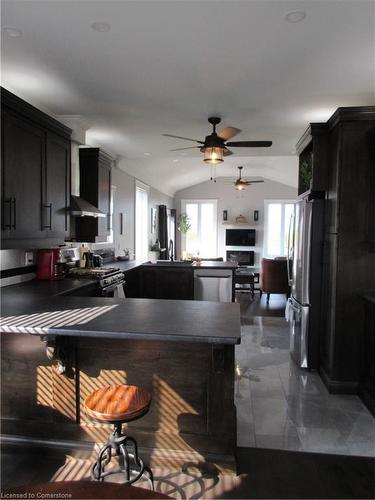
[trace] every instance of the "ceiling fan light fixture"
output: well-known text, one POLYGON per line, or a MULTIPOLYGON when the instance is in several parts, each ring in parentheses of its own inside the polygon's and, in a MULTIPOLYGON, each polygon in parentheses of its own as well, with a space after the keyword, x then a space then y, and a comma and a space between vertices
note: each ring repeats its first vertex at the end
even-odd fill
POLYGON ((240 182, 237 181, 235 184, 235 188, 237 191, 241 191, 245 189, 245 187, 246 187, 244 183, 240 182))
POLYGON ((224 148, 220 147, 205 147, 204 150, 204 162, 211 165, 216 165, 222 162, 223 162, 223 156, 224 148))

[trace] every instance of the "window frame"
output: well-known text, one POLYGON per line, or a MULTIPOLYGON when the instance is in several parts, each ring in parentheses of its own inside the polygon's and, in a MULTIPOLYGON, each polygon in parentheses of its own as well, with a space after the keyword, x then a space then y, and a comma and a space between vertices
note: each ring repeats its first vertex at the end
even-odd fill
MULTIPOLYGON (((197 199, 181 199, 181 205, 180 203, 181 213, 186 213, 186 204, 193 203, 198 204, 199 208, 198 209, 198 234, 201 235, 200 206, 205 203, 210 203, 214 205, 214 218, 216 235, 215 238, 215 246, 214 244, 215 252, 214 250, 215 256, 208 255, 208 256, 204 255, 204 257, 216 257, 218 252, 218 199, 214 198, 208 199, 201 199, 195 198, 197 199)), ((181 252, 186 251, 186 235, 181 232, 181 252)), ((203 256, 202 251, 203 250, 199 249, 200 256, 203 256)))
MULTIPOLYGON (((268 235, 269 205, 274 204, 282 204, 282 215, 281 220, 285 222, 285 205, 295 205, 297 201, 296 199, 264 199, 264 223, 263 246, 263 258, 274 258, 280 256, 286 257, 286 255, 280 254, 276 255, 268 253, 268 235)), ((281 224, 280 241, 282 241, 282 236, 284 237, 284 241, 288 233, 288 228, 284 231, 285 228, 283 224, 281 224)))

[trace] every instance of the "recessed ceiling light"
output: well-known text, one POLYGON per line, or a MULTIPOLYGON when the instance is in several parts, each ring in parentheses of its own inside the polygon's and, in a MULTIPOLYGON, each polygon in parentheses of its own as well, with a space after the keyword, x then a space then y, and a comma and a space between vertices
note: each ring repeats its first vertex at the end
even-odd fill
POLYGON ((149 156, 152 154, 149 152, 144 152, 144 154, 143 152, 144 156, 149 156))
POLYGON ((285 15, 285 20, 288 22, 292 23, 296 23, 302 21, 306 16, 306 12, 304 11, 291 11, 285 15))
POLYGON ((91 24, 91 28, 95 31, 100 32, 109 32, 111 28, 110 24, 109 24, 105 22, 93 22, 95 23, 91 24))
POLYGON ((12 38, 17 38, 22 36, 22 32, 20 29, 13 27, 9 26, 5 26, 2 28, 4 33, 8 36, 12 38))
POLYGON ((173 159, 173 162, 176 163, 180 160, 177 159, 173 159))

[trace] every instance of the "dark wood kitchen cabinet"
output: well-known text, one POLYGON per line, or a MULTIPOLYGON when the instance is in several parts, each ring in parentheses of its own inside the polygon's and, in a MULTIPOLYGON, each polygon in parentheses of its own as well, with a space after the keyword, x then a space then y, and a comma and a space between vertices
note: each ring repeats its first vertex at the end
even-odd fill
POLYGON ((45 228, 49 229, 60 234, 69 235, 69 213, 66 208, 70 206, 70 141, 52 132, 47 132, 46 157, 48 167, 46 181, 46 190, 44 212, 46 219, 44 222, 45 228))
POLYGON ((2 124, 2 248, 39 248, 45 245, 62 244, 69 229, 68 211, 70 191, 70 129, 35 108, 2 88, 1 94, 2 124))
POLYGON ((323 123, 311 123, 297 144, 296 149, 299 156, 298 181, 298 195, 305 197, 310 193, 324 192, 326 188, 328 180, 327 163, 327 124, 323 123))
POLYGON ((141 267, 140 272, 140 296, 143 298, 164 299, 181 300, 193 300, 194 296, 194 288, 193 273, 192 269, 175 269, 170 267, 162 269, 155 267, 146 265, 141 267))
MULTIPOLYGON (((371 252, 375 252, 375 197, 374 195, 370 197, 370 203, 367 224, 368 228, 368 232, 369 248, 371 252)), ((374 165, 375 165, 375 125, 369 132, 367 137, 368 141, 370 154, 374 165)), ((375 168, 370 169, 370 176, 369 180, 370 190, 371 193, 375 193, 375 168)))
POLYGON ((90 217, 80 217, 76 219, 76 234, 75 236, 77 241, 97 242, 106 242, 111 229, 111 216, 110 212, 111 198, 111 170, 113 159, 98 148, 80 148, 79 152, 80 170, 80 196, 106 214, 106 217, 100 217, 96 218, 90 217))
POLYGON ((361 398, 373 415, 375 416, 375 293, 364 296, 365 322, 365 328, 362 371, 359 394, 361 398))
POLYGON ((328 144, 328 180, 325 203, 325 227, 322 272, 322 300, 323 305, 321 345, 321 364, 320 371, 327 386, 331 392, 352 393, 358 392, 361 376, 361 369, 364 344, 364 318, 361 294, 374 288, 375 260, 369 240, 368 221, 374 195, 371 181, 373 177, 374 161, 373 151, 369 144, 368 135, 375 125, 375 107, 360 107, 358 108, 339 108, 327 123, 328 144))

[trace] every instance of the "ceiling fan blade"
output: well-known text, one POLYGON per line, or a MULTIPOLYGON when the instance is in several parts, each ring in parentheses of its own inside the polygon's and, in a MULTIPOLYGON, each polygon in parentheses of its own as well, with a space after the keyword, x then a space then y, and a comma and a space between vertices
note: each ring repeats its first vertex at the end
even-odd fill
POLYGON ((225 150, 224 148, 223 156, 229 156, 233 154, 233 152, 226 148, 225 150))
POLYGON ((236 142, 228 142, 227 141, 226 146, 233 147, 269 147, 272 145, 272 141, 238 141, 236 142))
POLYGON ((249 185, 253 184, 254 183, 262 183, 265 181, 263 180, 256 180, 254 181, 246 181, 246 184, 249 185))
POLYGON ((233 127, 226 127, 224 128, 218 132, 218 136, 225 141, 227 141, 233 137, 239 134, 241 131, 240 129, 233 127))
POLYGON ((175 138, 180 139, 187 140, 199 143, 200 144, 204 144, 204 142, 195 139, 183 137, 175 135, 169 134, 162 134, 163 136, 175 138))
POLYGON ((190 149, 196 149, 201 147, 199 146, 194 146, 190 147, 179 148, 168 150, 173 152, 175 151, 178 151, 190 149))

